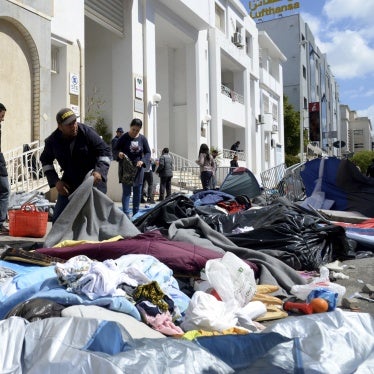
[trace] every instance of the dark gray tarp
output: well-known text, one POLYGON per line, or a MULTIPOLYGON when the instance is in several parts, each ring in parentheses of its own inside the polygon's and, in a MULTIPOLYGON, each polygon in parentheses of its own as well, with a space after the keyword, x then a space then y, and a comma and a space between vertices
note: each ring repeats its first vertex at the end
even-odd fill
POLYGON ((220 187, 220 191, 224 192, 231 195, 236 196, 244 195, 251 199, 261 194, 261 190, 258 182, 256 178, 250 170, 246 168, 242 167, 238 167, 228 174, 220 187))

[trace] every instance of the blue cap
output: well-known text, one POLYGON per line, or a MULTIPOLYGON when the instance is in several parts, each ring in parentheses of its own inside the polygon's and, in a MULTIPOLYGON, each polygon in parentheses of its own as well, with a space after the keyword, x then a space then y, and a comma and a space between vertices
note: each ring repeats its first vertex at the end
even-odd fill
POLYGON ((118 127, 120 128, 117 128, 116 132, 120 132, 123 133, 124 132, 122 127, 118 127))

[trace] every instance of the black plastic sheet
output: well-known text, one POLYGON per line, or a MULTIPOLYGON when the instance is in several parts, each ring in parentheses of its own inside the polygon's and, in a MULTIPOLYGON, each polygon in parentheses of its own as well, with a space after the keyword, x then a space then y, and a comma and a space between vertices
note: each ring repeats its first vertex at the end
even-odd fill
POLYGON ((317 270, 322 265, 337 259, 347 259, 350 245, 346 237, 344 228, 328 223, 312 213, 294 204, 285 203, 281 200, 266 207, 244 211, 230 215, 223 215, 202 216, 202 219, 217 231, 222 233, 238 246, 258 250, 278 258, 296 270, 317 270))

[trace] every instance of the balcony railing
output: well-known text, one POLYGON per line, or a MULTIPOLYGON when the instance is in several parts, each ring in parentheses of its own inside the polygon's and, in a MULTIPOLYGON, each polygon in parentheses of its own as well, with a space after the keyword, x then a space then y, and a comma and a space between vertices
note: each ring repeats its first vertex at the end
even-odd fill
POLYGON ((233 90, 222 84, 221 85, 221 93, 228 97, 232 99, 233 102, 239 102, 240 104, 244 104, 244 97, 233 90))

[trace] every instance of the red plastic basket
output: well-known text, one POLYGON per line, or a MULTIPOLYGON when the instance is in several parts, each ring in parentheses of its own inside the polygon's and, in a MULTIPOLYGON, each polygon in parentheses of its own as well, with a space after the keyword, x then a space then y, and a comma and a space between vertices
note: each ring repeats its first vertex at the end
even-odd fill
POLYGON ((17 237, 34 237, 39 238, 45 236, 47 227, 48 219, 48 212, 41 212, 37 210, 34 204, 26 203, 21 206, 21 209, 17 210, 8 210, 9 222, 9 235, 17 237))

